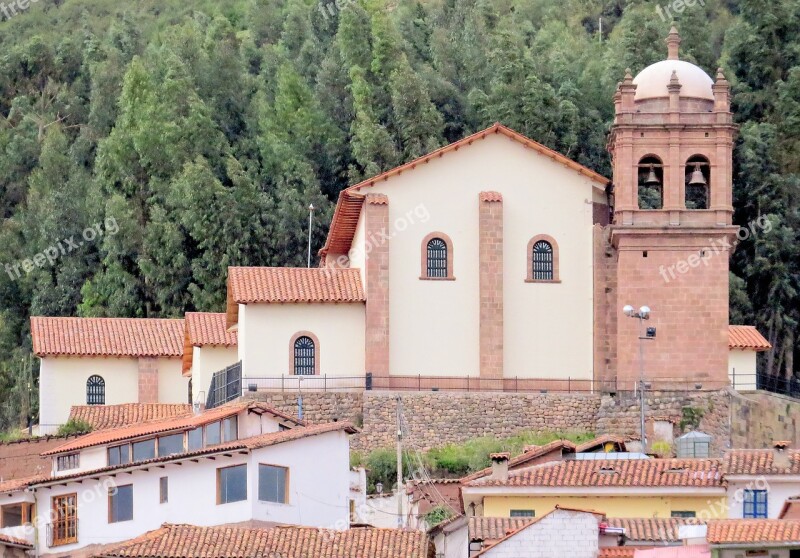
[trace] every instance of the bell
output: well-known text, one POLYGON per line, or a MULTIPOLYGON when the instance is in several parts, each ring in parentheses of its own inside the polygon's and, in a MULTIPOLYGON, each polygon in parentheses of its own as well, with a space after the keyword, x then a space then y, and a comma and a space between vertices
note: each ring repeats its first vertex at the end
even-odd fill
POLYGON ((649 172, 644 182, 645 185, 650 186, 656 186, 660 184, 658 178, 655 173, 654 166, 652 163, 650 166, 649 172))
POLYGON ((704 186, 707 184, 704 176, 700 168, 700 164, 695 164, 694 169, 692 173, 688 184, 691 186, 704 186))

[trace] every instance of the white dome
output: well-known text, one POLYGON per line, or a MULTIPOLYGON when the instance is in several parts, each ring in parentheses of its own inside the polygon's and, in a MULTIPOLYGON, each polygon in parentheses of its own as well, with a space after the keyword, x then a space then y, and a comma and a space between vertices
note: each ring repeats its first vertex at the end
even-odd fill
POLYGON ((638 101, 646 99, 668 97, 669 93, 667 87, 670 81, 673 71, 675 71, 681 85, 680 96, 714 100, 712 88, 713 84, 712 78, 699 67, 686 61, 668 59, 653 64, 645 68, 632 80, 637 86, 634 99, 638 101))

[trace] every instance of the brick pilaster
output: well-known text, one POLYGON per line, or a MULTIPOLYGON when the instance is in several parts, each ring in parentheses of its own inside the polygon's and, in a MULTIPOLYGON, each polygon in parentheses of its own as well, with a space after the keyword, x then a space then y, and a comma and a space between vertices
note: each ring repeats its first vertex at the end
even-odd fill
POLYGON ((158 362, 156 358, 146 357, 140 357, 138 360, 138 403, 155 403, 159 402, 158 393, 159 382, 158 373, 158 362))
POLYGON ((501 193, 493 192, 480 192, 479 197, 479 268, 480 324, 479 328, 480 342, 480 378, 502 379, 503 373, 503 206, 501 193))
POLYGON ((366 254, 365 273, 366 304, 365 359, 366 372, 386 378, 389 374, 389 283, 389 209, 387 196, 383 194, 367 194, 364 206, 366 254))
POLYGON ((617 268, 616 253, 609 241, 609 228, 596 224, 593 228, 593 298, 594 304, 593 313, 594 371, 595 389, 599 391, 615 391, 616 368, 617 312, 617 268))

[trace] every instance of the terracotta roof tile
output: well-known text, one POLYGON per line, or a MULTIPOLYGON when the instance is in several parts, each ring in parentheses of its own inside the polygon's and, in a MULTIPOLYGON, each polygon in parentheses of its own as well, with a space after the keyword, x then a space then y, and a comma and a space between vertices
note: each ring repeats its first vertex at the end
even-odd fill
MULTIPOLYGON (((576 448, 575 444, 568 440, 559 439, 541 446, 527 446, 523 453, 509 460, 509 469, 518 469, 528 463, 555 451, 560 450, 564 453, 570 453, 574 452, 576 448)), ((464 477, 461 480, 462 483, 467 483, 473 480, 490 475, 492 472, 492 467, 488 467, 464 477)))
POLYGON ((366 195, 366 203, 373 205, 387 205, 389 202, 388 196, 386 194, 378 193, 376 194, 370 194, 366 195))
POLYGON ((182 319, 95 318, 59 317, 31 317, 31 330, 34 353, 38 356, 101 356, 130 357, 180 357, 183 353, 184 323, 182 319))
POLYGON ((760 519, 728 519, 726 520, 708 520, 707 540, 711 544, 765 543, 779 543, 790 542, 800 546, 800 520, 760 519))
POLYGON ((0 494, 14 492, 25 489, 27 487, 40 481, 46 477, 42 475, 35 475, 37 476, 32 476, 2 481, 0 481, 0 494))
POLYGON ((729 325, 729 349, 752 349, 758 351, 763 351, 772 348, 772 346, 767 339, 763 337, 759 331, 754 326, 736 325, 729 325))
POLYGON ((340 193, 331 223, 329 233, 324 246, 318 253, 323 256, 328 253, 337 254, 347 254, 350 249, 357 227, 365 197, 364 195, 345 190, 340 193))
POLYGON ((723 487, 720 459, 635 459, 633 460, 571 460, 550 462, 510 472, 507 480, 500 480, 486 477, 470 481, 467 486, 551 486, 666 487, 723 487))
POLYGON ((480 202, 502 202, 503 198, 501 193, 493 191, 486 191, 484 192, 480 192, 479 197, 480 202))
POLYGON ((776 451, 768 449, 740 449, 727 451, 724 458, 724 471, 726 475, 757 475, 780 474, 800 474, 800 450, 794 449, 785 450, 788 455, 788 467, 777 466, 774 459, 776 451))
POLYGON ((250 558, 254 556, 280 556, 284 558, 309 558, 313 557, 338 558, 427 558, 428 545, 425 533, 420 531, 368 528, 355 528, 343 531, 335 531, 306 527, 282 526, 266 529, 231 527, 202 527, 187 525, 165 525, 161 528, 95 555, 106 558, 250 558))
POLYGON ((690 518, 609 518, 605 521, 609 526, 625 528, 626 536, 629 540, 637 541, 660 542, 676 542, 680 541, 678 529, 681 525, 694 524, 698 524, 698 520, 690 518))
POLYGON ((27 541, 6 535, 0 533, 0 545, 4 544, 9 545, 16 546, 28 549, 32 549, 33 545, 27 541))
POLYGON ((69 418, 84 421, 90 424, 94 430, 99 430, 124 427, 150 421, 187 416, 192 413, 191 405, 185 404, 150 403, 128 403, 115 405, 94 405, 72 406, 69 418))
POLYGON ((470 517, 468 525, 469 541, 482 541, 493 543, 505 537, 508 533, 518 530, 533 521, 533 518, 488 517, 470 517))
POLYGON ((599 558, 634 558, 636 548, 630 547, 606 547, 600 549, 599 558))
POLYGON ((213 345, 229 347, 237 346, 237 332, 227 330, 225 313, 187 312, 185 316, 186 333, 190 346, 200 346, 213 345))
POLYGON ((198 415, 192 415, 169 418, 117 428, 96 431, 92 432, 42 453, 42 455, 52 455, 66 452, 70 452, 89 447, 107 444, 127 439, 170 431, 188 429, 222 419, 237 414, 246 409, 259 409, 281 419, 301 425, 305 423, 258 402, 239 401, 208 410, 198 415))

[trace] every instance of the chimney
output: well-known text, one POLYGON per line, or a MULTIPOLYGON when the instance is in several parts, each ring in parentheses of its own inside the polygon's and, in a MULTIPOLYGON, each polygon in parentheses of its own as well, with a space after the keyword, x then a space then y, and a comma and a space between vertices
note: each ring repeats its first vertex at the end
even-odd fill
POLYGON ((773 468, 778 469, 790 469, 792 465, 792 461, 789 449, 791 442, 789 441, 775 441, 773 444, 773 468))
POLYGON ((510 453, 506 452, 500 453, 493 453, 489 456, 492 462, 492 471, 490 479, 492 480, 505 481, 508 479, 509 467, 510 453))

